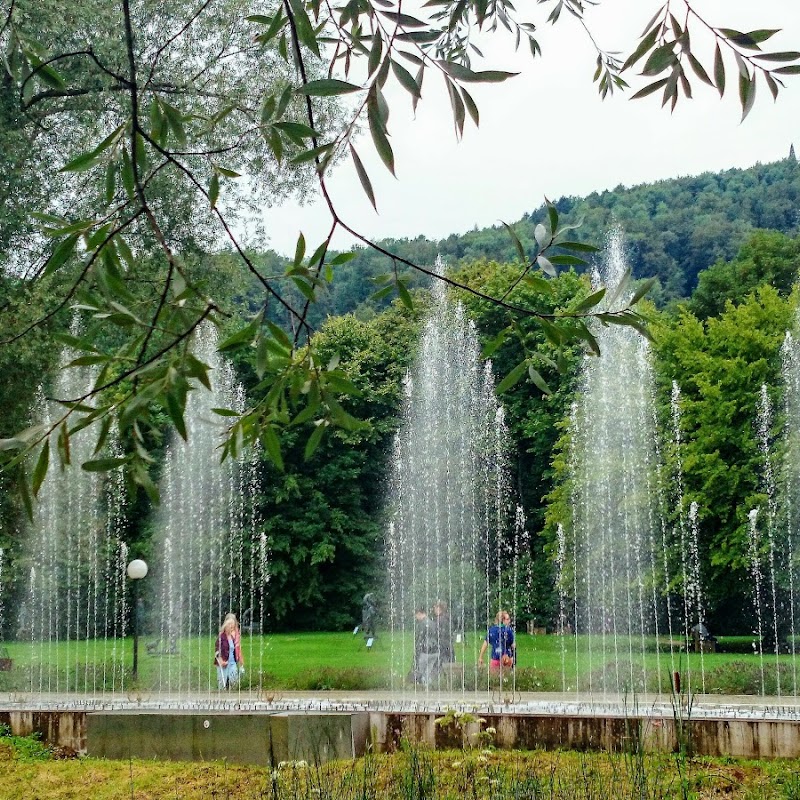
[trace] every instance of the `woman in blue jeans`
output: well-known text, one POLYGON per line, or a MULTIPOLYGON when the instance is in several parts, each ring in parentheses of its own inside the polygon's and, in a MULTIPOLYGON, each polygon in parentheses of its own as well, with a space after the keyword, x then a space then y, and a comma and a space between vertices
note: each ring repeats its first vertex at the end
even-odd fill
POLYGON ((236 616, 229 612, 224 620, 215 645, 215 661, 217 668, 219 690, 230 688, 237 683, 240 675, 244 670, 241 648, 240 630, 236 616))

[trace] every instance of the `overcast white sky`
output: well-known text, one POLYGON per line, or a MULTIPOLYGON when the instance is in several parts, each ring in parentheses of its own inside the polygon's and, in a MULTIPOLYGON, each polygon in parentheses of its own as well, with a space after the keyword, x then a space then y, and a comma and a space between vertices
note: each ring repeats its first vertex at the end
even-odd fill
MULTIPOLYGON (((396 158, 397 180, 386 171, 366 140, 359 149, 379 198, 377 214, 371 209, 350 163, 337 168, 329 184, 344 220, 372 238, 425 236, 436 239, 504 221, 513 222, 542 203, 543 197, 582 196, 595 191, 777 160, 786 156, 792 141, 800 154, 800 76, 789 76, 776 104, 762 81, 759 85, 755 107, 742 124, 735 74, 730 71, 725 97, 694 79, 695 100, 679 102, 674 114, 660 107, 659 93, 635 102, 627 98, 643 85, 638 78, 630 91, 601 101, 592 80, 596 56, 579 23, 565 14, 555 27, 544 24, 552 5, 522 0, 515 5, 538 25, 543 57, 532 60, 527 49, 515 55, 512 40, 493 47, 492 63, 472 66, 522 72, 503 84, 475 86, 473 93, 482 115, 478 130, 468 121, 462 142, 456 141, 449 106, 441 81, 428 73, 415 119, 407 96, 399 89, 389 125, 396 158)), ((695 8, 714 26, 740 29, 782 28, 763 49, 800 51, 800 4, 799 0, 693 0, 695 8)), ((601 48, 628 53, 663 0, 602 0, 601 5, 587 11, 587 20, 601 48)), ((300 230, 313 247, 326 235, 331 223, 322 202, 302 206, 292 202, 264 213, 271 247, 282 253, 291 253, 300 230)), ((710 45, 697 25, 692 47, 706 65, 711 63, 710 45)), ((341 250, 353 242, 344 236, 333 243, 341 250)))

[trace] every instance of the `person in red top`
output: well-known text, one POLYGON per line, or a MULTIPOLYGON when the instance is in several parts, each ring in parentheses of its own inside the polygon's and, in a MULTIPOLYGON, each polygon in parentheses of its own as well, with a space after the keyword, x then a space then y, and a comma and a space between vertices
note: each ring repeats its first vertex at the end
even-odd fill
POLYGON ((225 617, 218 636, 215 647, 215 661, 217 668, 219 689, 230 688, 237 683, 240 675, 244 670, 241 648, 241 640, 240 631, 237 619, 234 614, 230 613, 225 617))

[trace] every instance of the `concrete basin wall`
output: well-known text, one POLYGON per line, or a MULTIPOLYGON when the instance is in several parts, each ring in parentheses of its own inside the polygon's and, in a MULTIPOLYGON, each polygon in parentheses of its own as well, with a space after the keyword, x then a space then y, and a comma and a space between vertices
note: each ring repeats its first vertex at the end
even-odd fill
MULTIPOLYGON (((501 749, 535 750, 565 749, 622 752, 641 749, 650 752, 674 752, 682 748, 699 755, 751 758, 800 758, 800 723, 793 721, 736 719, 701 719, 684 721, 679 724, 672 718, 518 715, 510 713, 497 715, 484 714, 482 729, 495 728, 494 744, 501 749)), ((393 714, 372 712, 370 717, 375 749, 382 751, 391 751, 398 748, 402 739, 425 744, 437 749, 476 745, 481 727, 476 722, 458 729, 453 726, 441 727, 434 722, 439 715, 423 713, 393 714)))
POLYGON ((324 712, 84 711, 0 710, 0 723, 8 726, 15 735, 28 735, 37 731, 45 742, 92 756, 118 759, 139 758, 188 761, 225 759, 232 762, 270 766, 294 760, 317 764, 333 759, 351 759, 368 751, 392 752, 405 740, 442 749, 476 745, 480 729, 495 728, 494 744, 501 749, 567 749, 621 752, 641 749, 652 752, 671 752, 681 748, 699 755, 751 758, 800 758, 800 721, 729 718, 693 719, 678 725, 673 718, 627 717, 578 715, 484 714, 482 726, 474 722, 460 728, 435 724, 441 714, 426 712, 394 713, 383 711, 357 712, 324 712))
POLYGON ((282 762, 297 761, 319 764, 335 759, 349 759, 364 752, 367 733, 367 714, 277 713, 127 713, 104 712, 88 714, 86 718, 86 753, 92 756, 115 759, 139 758, 186 761, 226 760, 235 763, 275 766, 282 762))
POLYGON ((86 713, 79 711, 0 710, 0 724, 9 728, 14 735, 25 736, 37 733, 45 743, 52 745, 71 749, 80 754, 86 753, 86 713))

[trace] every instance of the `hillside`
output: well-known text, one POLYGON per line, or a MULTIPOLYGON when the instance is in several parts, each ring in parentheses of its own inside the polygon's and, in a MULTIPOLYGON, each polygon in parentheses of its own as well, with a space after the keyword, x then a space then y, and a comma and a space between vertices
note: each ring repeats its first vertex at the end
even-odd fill
MULTIPOLYGON (((793 234, 800 226, 800 169, 793 155, 774 163, 674 179, 594 193, 584 198, 562 197, 554 202, 563 219, 573 223, 584 220, 574 239, 601 244, 609 227, 616 221, 625 228, 630 266, 636 278, 657 276, 661 286, 653 295, 658 303, 690 296, 696 285, 698 273, 718 261, 732 259, 754 229, 771 229, 793 234)), ((504 262, 516 260, 516 248, 501 224, 434 241, 421 237, 380 241, 382 247, 419 264, 431 264, 438 252, 453 265, 466 264, 482 258, 504 262)), ((376 288, 370 279, 393 270, 391 260, 360 247, 354 260, 337 268, 335 284, 314 310, 315 321, 371 305, 370 296, 376 288)), ((512 225, 525 246, 532 244, 534 225, 546 215, 543 205, 526 214, 512 225)), ((410 275, 412 284, 420 279, 410 275)))

